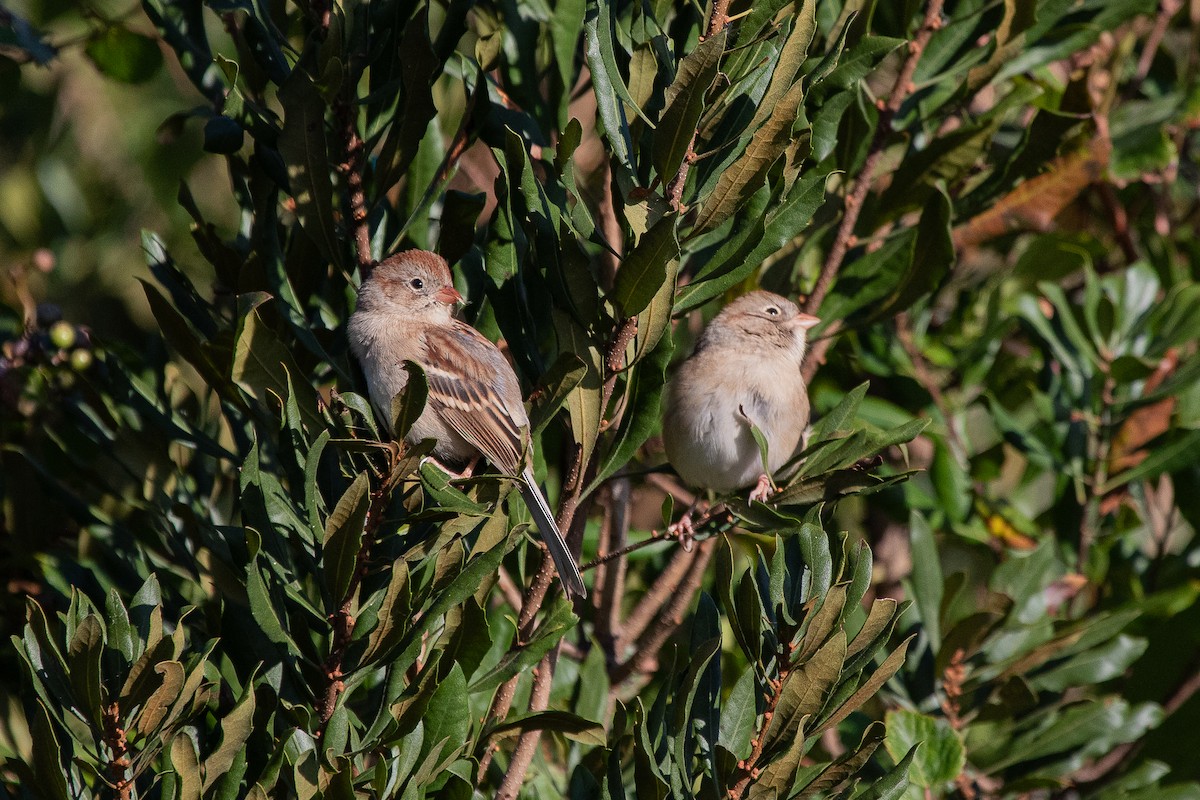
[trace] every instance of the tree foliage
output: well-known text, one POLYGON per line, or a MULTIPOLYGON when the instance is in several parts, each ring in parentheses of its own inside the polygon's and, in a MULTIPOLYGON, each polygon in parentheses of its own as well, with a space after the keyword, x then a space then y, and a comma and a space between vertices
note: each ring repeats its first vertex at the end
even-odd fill
POLYGON ((697 4, 600 0, 374 0, 370 3, 143 0, 141 7, 0 5, 0 252, 7 266, 0 373, 0 567, 12 591, 2 608, 12 647, 0 655, 2 786, 16 797, 747 797, 1200 797, 1199 771, 1186 740, 1197 723, 1197 526, 1200 479, 1200 250, 1196 250, 1200 17, 1177 0, 975 0, 890 3, 802 0, 697 4), (426 398, 418 375, 384 421, 375 418, 344 334, 358 284, 376 259, 408 246, 440 251, 453 265, 469 323, 505 346, 529 399, 539 477, 588 566, 589 599, 562 599, 509 479, 486 472, 458 480, 381 434, 416 418, 426 398), (690 536, 660 534, 693 497, 661 464, 660 407, 670 369, 723 301, 756 285, 798 297, 823 320, 809 359, 815 425, 768 503, 715 497, 690 536))

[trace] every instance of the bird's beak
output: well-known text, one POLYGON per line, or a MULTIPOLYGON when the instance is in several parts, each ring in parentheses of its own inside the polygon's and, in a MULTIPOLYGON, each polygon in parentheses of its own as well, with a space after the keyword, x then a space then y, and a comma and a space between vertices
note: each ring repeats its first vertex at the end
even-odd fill
POLYGON ((817 317, 806 313, 799 313, 790 322, 790 326, 796 329, 803 330, 807 330, 812 328, 819 324, 821 320, 817 317))
POLYGON ((453 287, 446 287, 441 289, 435 294, 435 298, 439 301, 446 304, 455 305, 463 302, 463 298, 459 292, 453 287))

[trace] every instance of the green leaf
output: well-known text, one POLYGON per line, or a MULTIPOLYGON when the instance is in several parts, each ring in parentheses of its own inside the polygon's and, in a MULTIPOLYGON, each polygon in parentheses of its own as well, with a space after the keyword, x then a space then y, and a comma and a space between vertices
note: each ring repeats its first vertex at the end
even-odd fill
POLYGON ((587 0, 584 26, 585 56, 590 72, 597 104, 597 113, 603 125, 605 136, 620 168, 618 174, 627 186, 626 191, 634 185, 636 172, 631 159, 632 145, 622 100, 632 108, 638 109, 622 79, 615 57, 613 27, 609 0, 587 0))
POLYGON ((807 797, 835 788, 840 784, 859 775, 884 738, 884 725, 877 721, 871 723, 861 737, 859 745, 840 756, 805 785, 797 796, 807 797))
POLYGON ((179 800, 200 800, 203 790, 203 781, 201 777, 199 759, 193 739, 187 732, 179 732, 172 738, 169 752, 170 766, 179 777, 179 800))
POLYGON ((555 310, 553 316, 556 331, 558 335, 560 351, 574 353, 588 368, 582 380, 568 395, 566 403, 569 412, 572 436, 581 449, 581 463, 589 463, 598 436, 601 421, 602 357, 592 338, 565 313, 555 310))
POLYGON ((103 727, 104 698, 101 685, 101 660, 104 644, 104 629, 99 617, 89 613, 79 624, 69 642, 66 654, 66 663, 74 697, 79 707, 99 731, 103 727))
POLYGON ((674 282, 674 275, 667 266, 679 257, 679 246, 676 234, 677 217, 673 214, 668 214, 655 223, 642 237, 623 261, 617 275, 612 297, 620 304, 625 316, 635 316, 645 309, 668 280, 674 282))
POLYGON ((680 61, 674 82, 666 89, 665 106, 653 138, 653 163, 663 183, 670 182, 680 167, 696 132, 696 127, 705 106, 705 97, 716 76, 727 38, 727 29, 724 28, 715 35, 703 41, 680 61))
POLYGON ((508 718, 490 730, 487 735, 493 739, 510 737, 537 730, 559 733, 569 739, 589 746, 598 747, 606 744, 607 738, 602 725, 565 711, 547 710, 516 715, 508 718))
POLYGON ((204 779, 203 788, 206 790, 229 771, 236 758, 240 755, 254 728, 254 715, 256 704, 252 682, 246 688, 243 695, 236 704, 221 720, 221 744, 204 761, 204 779))
POLYGON ((756 695, 756 674, 753 666, 746 666, 721 708, 720 731, 718 744, 739 758, 745 758, 750 755, 752 748, 750 741, 755 732, 755 721, 757 716, 756 695))
POLYGON ((315 244, 326 261, 339 266, 342 262, 343 238, 335 228, 334 190, 332 176, 331 147, 325 121, 326 103, 312 78, 301 68, 294 68, 277 93, 284 110, 284 120, 278 143, 278 149, 286 164, 291 193, 296 205, 296 216, 303 230, 315 244))
POLYGON ((838 724, 874 696, 882 687, 903 665, 907 649, 913 638, 911 635, 903 641, 859 687, 834 713, 821 722, 820 726, 812 731, 814 735, 838 724))
POLYGON ((390 578, 382 597, 377 615, 377 623, 368 636, 366 649, 359 659, 359 663, 363 665, 371 663, 374 656, 381 652, 385 652, 398 642, 406 627, 411 606, 411 587, 409 581, 409 571, 406 560, 402 557, 393 562, 390 578))
POLYGON ((471 719, 466 680, 459 666, 455 664, 438 685, 431 698, 423 720, 425 727, 424 745, 422 751, 432 756, 436 753, 439 760, 449 758, 460 751, 467 743, 471 719))
POLYGON ((533 393, 532 407, 529 411, 531 436, 540 434, 566 402, 571 393, 583 380, 587 372, 587 366, 575 353, 562 353, 542 376, 539 381, 540 389, 533 393))
POLYGON ((1061 692, 1073 686, 1088 686, 1097 685, 1122 675, 1145 653, 1149 643, 1146 639, 1121 634, 1115 638, 1097 647, 1075 655, 1046 672, 1031 677, 1029 683, 1032 688, 1055 692, 1061 692))
POLYGON ((816 19, 816 0, 803 0, 790 16, 791 27, 781 45, 779 57, 765 93, 759 102, 758 109, 749 127, 755 129, 770 116, 776 104, 780 102, 794 84, 807 57, 809 48, 817 28, 816 19))
POLYGON ((408 375, 403 391, 392 398, 389 417, 389 423, 395 439, 402 440, 407 436, 425 408, 428 398, 428 384, 426 376, 421 366, 410 360, 404 360, 402 367, 408 375))
POLYGON ((887 711, 885 718, 887 731, 885 744, 888 752, 896 760, 916 747, 916 753, 911 762, 908 775, 912 783, 918 786, 936 789, 953 780, 960 774, 965 764, 965 749, 958 735, 946 721, 907 710, 887 711))
POLYGON ((753 194, 764 181, 767 169, 778 159, 792 139, 791 130, 804 95, 803 81, 797 81, 772 109, 769 117, 754 133, 743 154, 727 169, 723 171, 714 190, 704 201, 695 224, 696 231, 713 229, 734 214, 746 199, 753 194))
POLYGON ((141 281, 152 313, 166 341, 190 364, 199 372, 206 384, 214 390, 225 400, 233 402, 239 407, 244 407, 244 402, 229 379, 217 368, 210 354, 210 350, 193 329, 186 319, 172 306, 154 286, 147 282, 141 281))
POLYGON ((258 306, 267 300, 267 295, 249 299, 252 304, 243 317, 237 334, 231 371, 231 379, 267 409, 282 408, 289 398, 294 397, 304 422, 312 433, 325 429, 325 424, 317 409, 317 395, 304 374, 297 365, 290 351, 264 322, 258 312, 258 306))
POLYGON ((864 789, 853 795, 853 800, 898 800, 903 797, 908 786, 908 779, 909 769, 918 746, 914 746, 898 763, 881 778, 868 782, 864 789))
POLYGON ((486 673, 475 678, 470 685, 471 692, 489 690, 512 677, 534 666, 551 650, 556 647, 562 638, 577 625, 578 619, 574 613, 572 604, 560 595, 544 621, 528 636, 528 640, 510 647, 498 663, 486 673))
POLYGON ((911 578, 912 594, 923 626, 932 646, 932 651, 936 656, 941 644, 940 616, 945 583, 940 562, 940 558, 932 530, 924 516, 915 509, 910 512, 910 535, 913 565, 911 578))
POLYGON ((594 478, 581 495, 587 497, 612 475, 625 466, 646 441, 657 431, 661 421, 661 401, 667 381, 666 372, 673 350, 673 341, 666 336, 648 360, 642 362, 630 373, 625 396, 626 400, 624 414, 610 450, 606 453, 594 478))
POLYGON ((331 605, 329 609, 331 613, 343 604, 358 564, 359 554, 361 550, 365 524, 371 501, 370 482, 366 472, 360 472, 339 500, 326 522, 323 541, 323 566, 325 583, 331 605))
POLYGON ((42 700, 35 701, 30 721, 31 746, 33 759, 31 765, 38 795, 55 800, 68 798, 66 779, 61 759, 66 756, 69 760, 73 749, 69 743, 65 750, 61 748, 49 713, 42 700))
POLYGON ((162 55, 156 40, 133 32, 115 24, 89 40, 84 52, 102 74, 119 82, 133 84, 142 83, 151 79, 157 74, 163 63, 162 55))
POLYGON ((1200 429, 1189 431, 1167 443, 1160 443, 1151 449, 1149 455, 1135 466, 1123 471, 1112 477, 1096 490, 1101 496, 1131 482, 1156 477, 1163 473, 1177 469, 1194 461, 1196 451, 1200 443, 1200 429))
POLYGON ((804 737, 807 733, 800 728, 802 720, 817 718, 840 679, 846 652, 846 637, 844 631, 838 631, 810 658, 789 673, 781 684, 776 710, 764 735, 765 747, 770 748, 781 742, 804 737))

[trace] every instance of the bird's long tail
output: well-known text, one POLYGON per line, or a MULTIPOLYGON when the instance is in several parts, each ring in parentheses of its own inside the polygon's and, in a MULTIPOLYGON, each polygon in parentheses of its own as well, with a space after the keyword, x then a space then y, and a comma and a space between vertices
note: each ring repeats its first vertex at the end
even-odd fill
POLYGON ((587 596, 587 591, 576 563, 568 548, 545 498, 539 488, 531 469, 526 468, 520 483, 521 494, 547 547, 568 598, 587 596))

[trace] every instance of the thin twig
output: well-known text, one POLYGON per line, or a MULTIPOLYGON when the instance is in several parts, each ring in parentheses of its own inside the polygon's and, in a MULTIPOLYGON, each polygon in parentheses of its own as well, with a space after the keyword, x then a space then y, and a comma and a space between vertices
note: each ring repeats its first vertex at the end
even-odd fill
MULTIPOLYGON (((813 290, 805 302, 804 311, 816 313, 832 286, 854 237, 854 229, 874 180, 874 176, 892 132, 892 123, 901 106, 914 89, 912 79, 922 54, 934 32, 941 27, 944 0, 928 0, 922 24, 908 46, 908 54, 901 67, 886 101, 882 104, 872 141, 862 168, 845 200, 843 217, 836 232, 832 246, 823 263, 813 290)), ((815 343, 809 357, 809 364, 820 364, 831 340, 827 337, 815 343)))
MULTIPOLYGON (((582 448, 576 448, 574 461, 564 483, 566 495, 561 504, 557 520, 560 530, 568 531, 568 543, 581 539, 586 513, 578 514, 584 501, 582 493, 596 470, 595 460, 585 465, 582 461, 582 448)), ((541 565, 525 595, 518 621, 518 632, 513 644, 514 649, 523 646, 532 632, 537 613, 541 609, 555 573, 551 559, 544 553, 541 565)), ((601 409, 606 408, 614 390, 616 373, 624 368, 625 351, 636 330, 636 318, 629 318, 622 321, 615 332, 605 359, 606 369, 609 373, 602 388, 601 409)), ((509 765, 502 786, 521 786, 540 737, 540 731, 531 731, 520 738, 509 765)), ((520 673, 500 686, 489 709, 487 719, 502 720, 511 708, 520 673)), ((494 749, 490 748, 481 755, 476 783, 482 783, 492 760, 494 749)), ((555 662, 544 662, 545 681, 551 679, 555 662)), ((530 711, 544 710, 544 706, 537 707, 532 698, 530 711)))
MULTIPOLYGON (((679 167, 675 176, 666 184, 665 192, 670 208, 678 213, 682 207, 682 195, 690 170, 691 165, 698 159, 694 147, 699 130, 693 130, 684 158, 679 167)), ((730 20, 728 14, 730 0, 715 0, 706 33, 702 40, 708 39, 715 35, 727 26, 730 20)))
POLYGON ((1135 89, 1140 87, 1147 77, 1152 66, 1154 58, 1166 33, 1172 18, 1183 8, 1184 4, 1183 0, 1161 0, 1158 13, 1140 56, 1131 88, 1135 89))
POLYGON ((927 360, 916 343, 910 317, 907 312, 902 312, 896 316, 896 332, 897 340, 912 363, 914 377, 918 382, 930 395, 935 406, 945 422, 947 440, 954 453, 956 460, 963 465, 967 465, 967 452, 959 434, 954 418, 941 386, 931 369, 927 360))
POLYGON ((752 743, 751 755, 738 763, 734 775, 737 776, 727 794, 728 800, 740 800, 751 784, 759 777, 761 770, 759 764, 766 742, 766 736, 782 693, 782 687, 792 668, 791 658, 792 646, 789 639, 785 639, 788 643, 777 656, 779 666, 777 679, 770 681, 768 685, 770 692, 766 699, 766 707, 763 713, 762 726, 757 731, 752 743))
POLYGON ((1139 259, 1139 253, 1129 223, 1129 214, 1121 203, 1112 185, 1106 181, 1102 181, 1097 184, 1097 189, 1109 215, 1115 237, 1127 262, 1132 263, 1139 259))
MULTIPOLYGON (((1072 777, 1072 783, 1076 786, 1098 783, 1124 765, 1140 744, 1141 739, 1120 745, 1098 760, 1076 771, 1072 777)), ((1163 705, 1164 717, 1169 717, 1194 696, 1200 689, 1200 655, 1190 663, 1183 679, 1163 705)))
MULTIPOLYGON (((601 565, 597 570, 595 580, 595 638, 605 650, 608 663, 615 663, 615 641, 618 637, 621 627, 620 617, 627 563, 623 558, 614 563, 601 565)), ((628 477, 623 476, 610 481, 603 525, 601 531, 601 552, 620 550, 625 546, 630 526, 629 516, 632 497, 632 486, 628 477)))
POLYGON ((682 622, 684 612, 700 588, 707 565, 714 552, 717 539, 713 538, 705 541, 698 546, 684 578, 664 610, 638 639, 636 651, 625 661, 616 667, 611 674, 612 684, 619 684, 635 674, 643 672, 652 667, 661 648, 682 622))
POLYGON ((1085 421, 1088 427, 1087 444, 1088 458, 1092 460, 1093 470, 1090 478, 1081 521, 1076 570, 1082 574, 1086 574, 1086 567, 1092 545, 1098 538, 1101 519, 1105 515, 1101 508, 1103 484, 1108 480, 1108 461, 1112 443, 1111 436, 1111 406, 1115 382, 1111 375, 1107 375, 1102 389, 1101 398, 1102 407, 1097 418, 1085 421))

